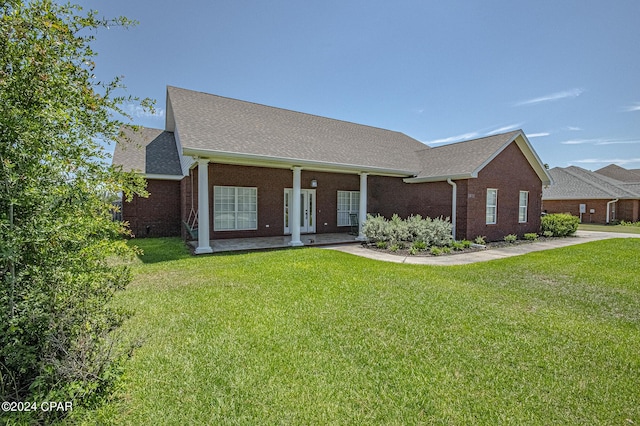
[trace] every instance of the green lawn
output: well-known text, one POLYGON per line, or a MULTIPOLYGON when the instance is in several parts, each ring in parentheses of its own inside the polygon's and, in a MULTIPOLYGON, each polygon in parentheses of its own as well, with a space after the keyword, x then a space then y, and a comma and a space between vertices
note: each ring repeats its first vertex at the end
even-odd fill
POLYGON ((587 224, 579 224, 579 230, 590 231, 602 231, 606 232, 627 233, 640 234, 640 226, 633 226, 611 225, 587 224))
POLYGON ((128 334, 145 338, 129 362, 118 398, 97 412, 74 411, 75 420, 92 423, 145 425, 272 424, 458 424, 640 424, 640 270, 638 264, 640 240, 624 239, 602 241, 491 262, 457 267, 435 267, 384 263, 329 250, 311 248, 197 257, 188 256, 177 239, 137 240, 146 253, 136 265, 136 279, 118 301, 137 312, 125 327, 128 334))

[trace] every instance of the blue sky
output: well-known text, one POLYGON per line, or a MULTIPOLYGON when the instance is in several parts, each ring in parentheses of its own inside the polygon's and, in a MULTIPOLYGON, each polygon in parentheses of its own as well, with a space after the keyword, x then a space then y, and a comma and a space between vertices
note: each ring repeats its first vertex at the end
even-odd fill
POLYGON ((105 17, 123 15, 141 22, 136 28, 100 30, 94 46, 98 53, 96 75, 103 80, 122 74, 129 94, 158 99, 158 115, 144 115, 133 109, 137 124, 163 128, 166 85, 171 85, 318 115, 400 131, 432 146, 522 128, 543 161, 552 167, 574 165, 594 170, 613 162, 627 168, 640 168, 640 2, 636 0, 597 1, 593 0, 537 1, 520 2, 497 0, 473 1, 375 1, 325 0, 321 2, 233 0, 219 1, 167 1, 83 0, 79 3, 105 17))

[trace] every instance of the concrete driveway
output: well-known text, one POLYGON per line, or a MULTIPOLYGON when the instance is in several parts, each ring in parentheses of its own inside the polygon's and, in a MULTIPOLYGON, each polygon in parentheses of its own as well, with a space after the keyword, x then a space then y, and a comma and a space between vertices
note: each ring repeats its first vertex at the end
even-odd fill
POLYGON ((520 255, 532 252, 557 248, 594 241, 615 238, 640 238, 640 234, 631 234, 607 232, 583 231, 577 231, 575 236, 556 239, 552 241, 538 242, 527 244, 519 244, 513 246, 452 255, 432 256, 407 256, 397 255, 375 251, 356 244, 327 246, 322 248, 340 251, 372 259, 397 263, 436 265, 461 265, 498 259, 520 255))

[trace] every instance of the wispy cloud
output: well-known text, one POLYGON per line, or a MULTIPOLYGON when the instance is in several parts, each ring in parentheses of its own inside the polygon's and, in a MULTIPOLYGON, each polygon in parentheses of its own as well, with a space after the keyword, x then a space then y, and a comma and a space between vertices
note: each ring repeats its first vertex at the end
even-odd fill
POLYGON ((568 145, 590 144, 595 145, 603 145, 626 144, 640 144, 640 139, 612 139, 596 138, 594 139, 578 139, 568 140, 560 142, 561 144, 568 145))
POLYGON ((640 158, 628 158, 624 159, 616 158, 589 158, 587 159, 573 160, 574 163, 593 164, 609 164, 613 163, 615 164, 622 165, 634 163, 640 163, 640 158))
POLYGON ((583 129, 579 127, 575 126, 567 126, 567 130, 574 131, 582 131, 583 129))
POLYGON ((428 144, 444 144, 448 143, 457 142, 473 138, 479 136, 479 132, 470 132, 464 134, 453 136, 446 138, 438 139, 425 142, 428 144))
POLYGON ((538 133, 533 133, 527 134, 528 139, 529 138, 533 138, 549 136, 551 134, 547 132, 540 132, 538 133))
POLYGON ((495 134, 502 133, 521 128, 521 127, 523 123, 516 123, 518 124, 514 124, 501 127, 485 133, 486 136, 495 134))
POLYGON ((165 113, 164 109, 160 108, 155 108, 154 112, 147 110, 145 110, 142 106, 133 104, 126 104, 124 108, 127 113, 133 117, 138 118, 155 118, 160 119, 164 118, 165 113))
POLYGON ((573 98, 580 96, 585 90, 578 88, 568 90, 554 93, 522 101, 515 103, 515 106, 519 106, 530 105, 545 102, 560 100, 560 99, 573 98))
POLYGON ((623 108, 624 111, 629 112, 640 111, 640 102, 637 102, 633 104, 635 105, 628 106, 623 108))

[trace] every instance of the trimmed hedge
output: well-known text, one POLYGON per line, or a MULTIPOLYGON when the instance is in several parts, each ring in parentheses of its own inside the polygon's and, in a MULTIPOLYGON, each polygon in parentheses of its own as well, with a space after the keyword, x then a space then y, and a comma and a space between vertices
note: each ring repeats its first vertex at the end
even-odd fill
POLYGON ((570 214, 562 213, 564 214, 550 214, 543 216, 541 221, 542 231, 544 235, 549 235, 555 237, 564 237, 572 235, 577 231, 579 223, 579 218, 570 214))
POLYGON ((367 219, 363 225, 363 232, 370 242, 387 242, 392 245, 404 242, 422 242, 427 246, 447 246, 453 241, 452 234, 452 225, 448 218, 445 219, 441 218, 432 219, 428 217, 423 219, 420 215, 415 215, 409 216, 406 220, 402 220, 397 214, 394 214, 390 221, 382 216, 377 216, 367 215, 367 219))

